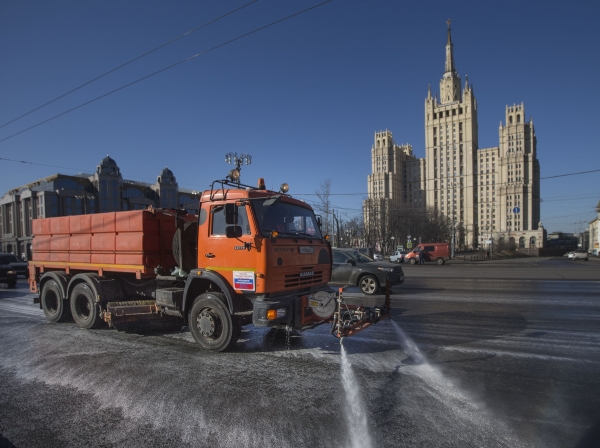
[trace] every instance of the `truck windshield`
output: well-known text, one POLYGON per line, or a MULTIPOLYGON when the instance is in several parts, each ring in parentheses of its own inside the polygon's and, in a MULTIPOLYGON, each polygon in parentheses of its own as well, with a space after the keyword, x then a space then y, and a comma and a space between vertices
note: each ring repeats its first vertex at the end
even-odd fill
POLYGON ((278 232, 282 236, 296 236, 320 239, 322 238, 314 213, 311 209, 282 201, 265 206, 265 200, 252 200, 252 204, 262 235, 266 237, 274 230, 278 232))

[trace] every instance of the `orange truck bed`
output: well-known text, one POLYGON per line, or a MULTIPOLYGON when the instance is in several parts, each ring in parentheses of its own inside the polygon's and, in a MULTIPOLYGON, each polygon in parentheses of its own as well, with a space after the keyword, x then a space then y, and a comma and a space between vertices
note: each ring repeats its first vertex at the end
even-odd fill
POLYGON ((128 272, 135 273, 137 278, 141 278, 154 276, 154 269, 160 265, 166 271, 173 269, 176 265, 172 250, 172 241, 176 228, 175 213, 161 210, 138 210, 38 219, 33 220, 33 228, 32 259, 29 263, 30 271, 30 285, 33 289, 40 273, 50 270, 60 270, 68 273, 72 270, 83 271, 97 271, 101 276, 103 272, 128 272))

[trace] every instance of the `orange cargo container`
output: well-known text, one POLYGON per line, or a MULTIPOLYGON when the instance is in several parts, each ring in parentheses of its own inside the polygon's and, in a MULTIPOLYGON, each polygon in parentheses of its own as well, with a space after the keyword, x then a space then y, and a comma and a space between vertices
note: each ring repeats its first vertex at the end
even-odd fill
MULTIPOLYGON (((51 270, 60 270, 69 273, 73 271, 124 272, 135 273, 137 278, 151 277, 155 275, 154 269, 160 265, 165 272, 175 267, 176 263, 172 251, 172 242, 176 227, 175 212, 164 210, 137 210, 129 211, 39 219, 33 220, 34 237, 32 247, 33 254, 30 263, 30 282, 32 286, 41 273, 51 270)), ((195 215, 187 215, 183 218, 188 221, 195 220, 195 215)))

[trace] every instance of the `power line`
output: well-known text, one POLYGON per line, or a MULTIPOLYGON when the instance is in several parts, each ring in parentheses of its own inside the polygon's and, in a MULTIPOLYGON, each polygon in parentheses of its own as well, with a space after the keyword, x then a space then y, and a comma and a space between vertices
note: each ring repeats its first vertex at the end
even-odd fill
MULTIPOLYGON (((478 184, 474 185, 462 185, 453 187, 449 186, 445 188, 443 187, 428 189, 416 189, 412 192, 424 192, 446 190, 473 188, 483 187, 483 184, 478 184)), ((539 178, 542 180, 563 177, 586 174, 597 172, 600 172, 599 168, 594 170, 550 176, 539 178)), ((329 196, 357 196, 361 195, 364 196, 369 194, 365 192, 363 193, 330 193, 329 196)), ((490 185, 497 187, 511 186, 513 185, 518 188, 519 186, 517 182, 513 182, 495 183, 495 182, 490 185)), ((299 193, 295 196, 316 196, 316 193, 299 193)), ((386 198, 378 196, 370 199, 386 199, 386 198)), ((454 177, 448 177, 441 180, 446 179, 450 182, 454 177)), ((476 177, 484 174, 483 173, 473 175, 476 177)), ((419 183, 422 181, 416 181, 412 183, 419 183)), ((464 175, 455 177, 466 177, 464 175)), ((484 186, 490 186, 488 183, 484 186)))
POLYGON ((170 65, 143 77, 131 82, 111 91, 54 116, 2 139, 0 139, 0 143, 62 116, 110 95, 156 75, 210 52, 253 34, 275 25, 328 3, 334 0, 327 0, 323 2, 300 11, 280 19, 241 35, 222 43, 170 65))
POLYGON ((540 180, 555 178, 562 177, 571 176, 575 175, 592 173, 596 172, 600 172, 600 169, 596 169, 594 170, 586 171, 573 173, 558 175, 543 177, 540 178, 540 180))
MULTIPOLYGON (((82 169, 60 166, 46 164, 35 162, 5 158, 0 157, 0 161, 5 161, 18 163, 50 167, 69 170, 82 172, 87 171, 82 169)), ((600 169, 583 172, 571 173, 552 176, 543 179, 547 179, 577 175, 600 171, 600 169)), ((329 196, 365 196, 369 193, 340 193, 338 194, 330 193, 329 196)), ((294 193, 293 196, 317 196, 317 193, 294 193)), ((313 200, 307 200, 309 203, 320 204, 320 202, 313 200)), ((337 208, 351 210, 362 210, 343 207, 336 207, 337 208)), ((510 185, 507 183, 503 184, 494 184, 497 186, 510 185)), ((411 207, 411 209, 419 210, 421 207, 411 207)), ((373 199, 387 199, 378 197, 373 199)), ((436 191, 434 190, 420 190, 423 191, 436 191)), ((568 198, 573 196, 563 196, 568 198)), ((407 210, 405 207, 401 210, 407 210)), ((594 197, 594 194, 589 196, 594 197)), ((553 202, 552 200, 547 202, 553 202)))
POLYGON ((252 1, 241 6, 229 12, 186 32, 181 35, 166 42, 120 65, 90 80, 55 98, 7 122, 0 126, 0 129, 36 111, 41 109, 50 104, 108 75, 144 57, 178 40, 195 32, 250 5, 258 1, 259 0, 252 0, 252 1))

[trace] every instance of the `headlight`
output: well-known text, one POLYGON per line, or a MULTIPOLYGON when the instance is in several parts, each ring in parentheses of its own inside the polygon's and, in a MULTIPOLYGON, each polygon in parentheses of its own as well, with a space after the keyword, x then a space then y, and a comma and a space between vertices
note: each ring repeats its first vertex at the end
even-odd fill
POLYGON ((380 270, 388 272, 394 272, 394 268, 390 268, 378 267, 378 270, 380 270))
POLYGON ((14 275, 15 273, 14 271, 10 270, 8 272, 7 270, 7 275, 14 275))

